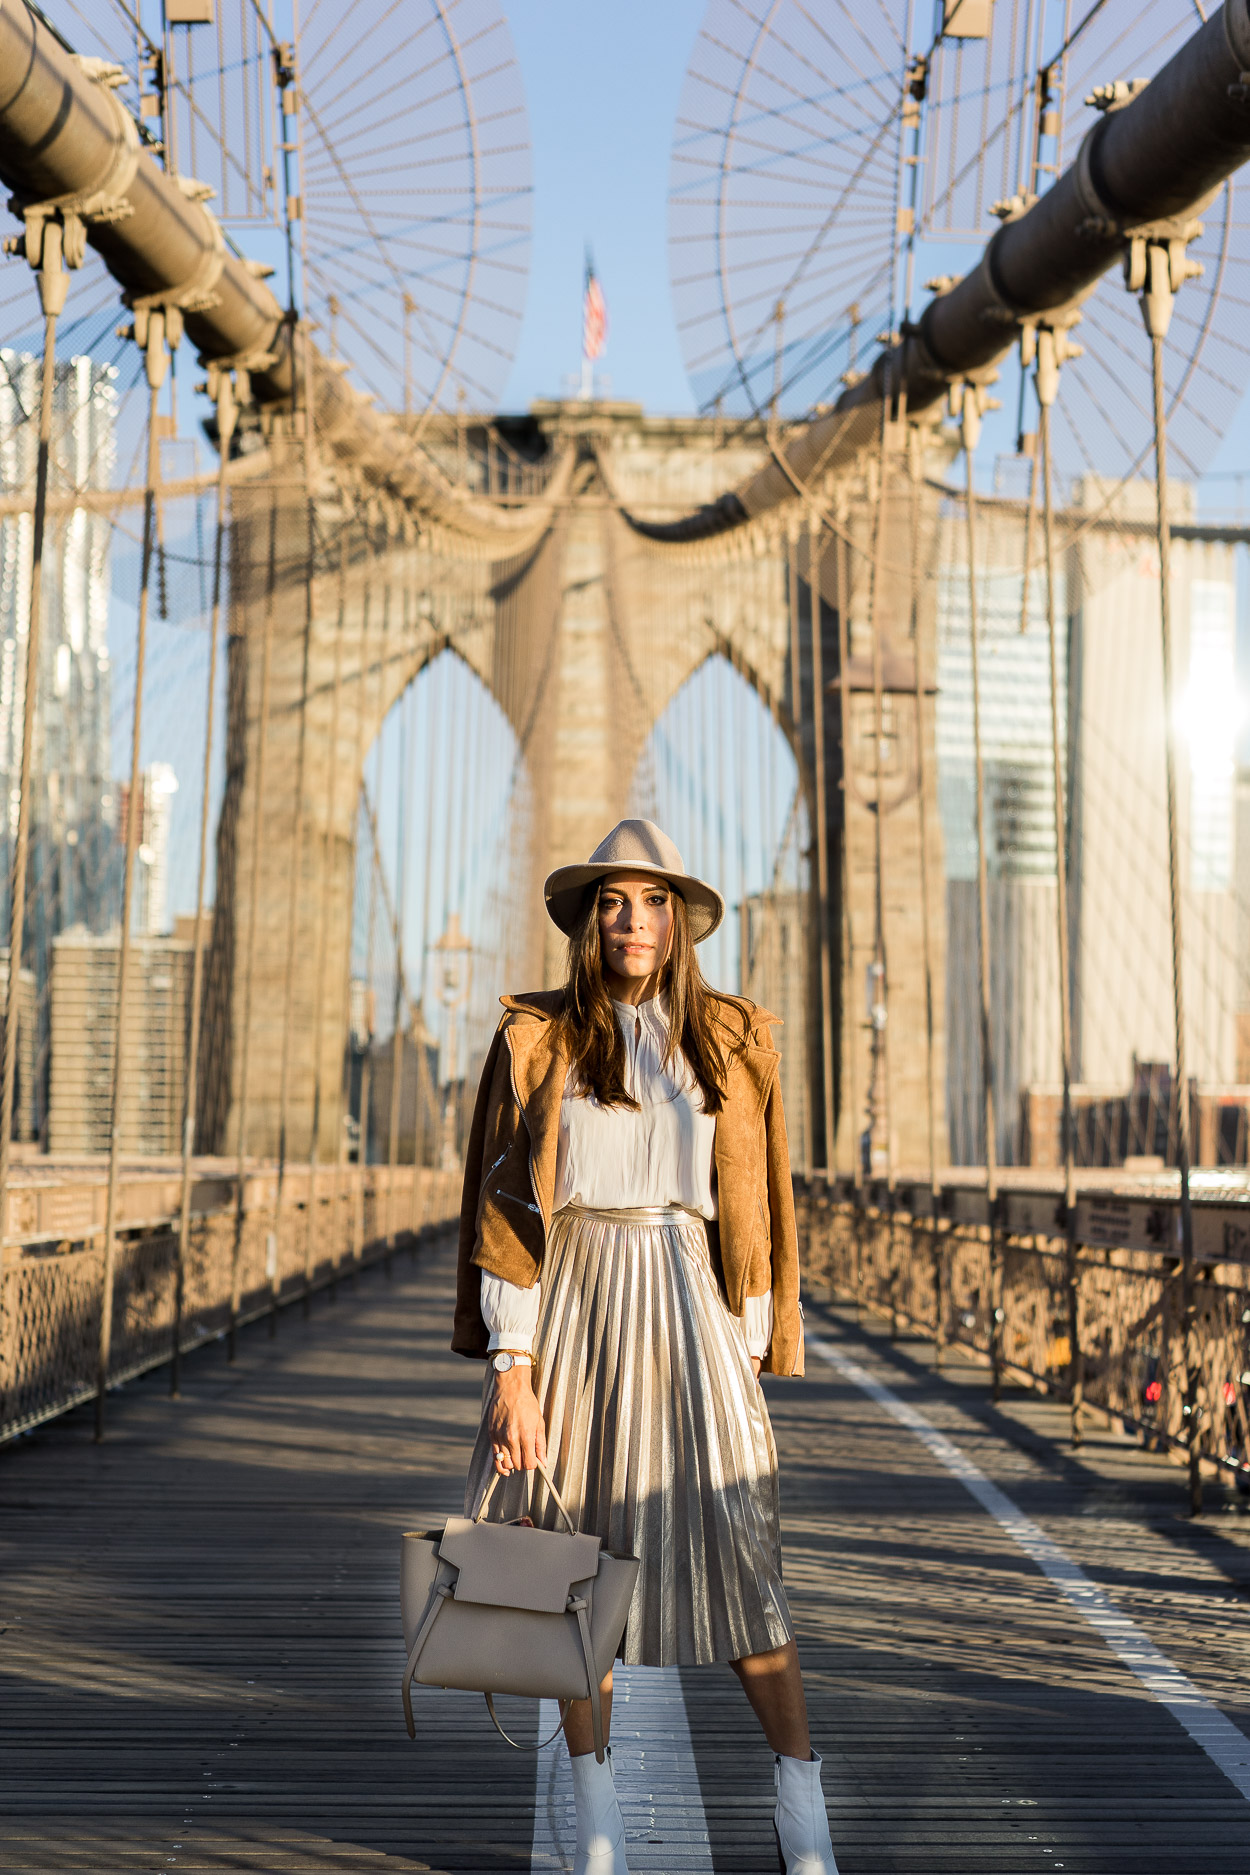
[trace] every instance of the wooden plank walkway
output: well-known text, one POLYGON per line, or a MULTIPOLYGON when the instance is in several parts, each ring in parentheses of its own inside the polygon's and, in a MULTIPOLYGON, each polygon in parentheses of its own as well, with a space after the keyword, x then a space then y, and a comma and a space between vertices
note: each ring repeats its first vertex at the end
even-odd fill
MULTIPOLYGON (((475 1697, 423 1693, 415 1749, 402 1730, 395 1579, 399 1530, 456 1507, 479 1399, 480 1370, 446 1353, 451 1257, 440 1251, 415 1268, 404 1259, 281 1321, 276 1341, 251 1328, 233 1370, 214 1346, 188 1361, 182 1402, 169 1403, 160 1373, 123 1389, 112 1406, 110 1443, 94 1449, 85 1412, 48 1426, 0 1454, 0 1868, 13 1871, 378 1871, 467 1875, 568 1867, 567 1774, 556 1750, 535 1762, 497 1742, 475 1697)), ((1067 1875, 1210 1875, 1250 1869, 1250 1802, 928 1446, 841 1369, 816 1356, 804 1381, 768 1383, 783 1464, 786 1558, 843 1875, 999 1875, 1058 1870, 1067 1875)), ((960 1364, 937 1376, 923 1347, 891 1347, 878 1326, 809 1308, 809 1328, 948 1440, 1079 1566, 1228 1720, 1250 1737, 1250 1519, 1226 1508, 1195 1526, 1183 1520, 1180 1474, 1111 1435, 1095 1435, 1079 1460, 1062 1448, 1059 1410, 1023 1393, 991 1408, 982 1370, 960 1364)), ((726 1668, 628 1676, 615 1730, 636 1875, 772 1875, 771 1762, 726 1668)))

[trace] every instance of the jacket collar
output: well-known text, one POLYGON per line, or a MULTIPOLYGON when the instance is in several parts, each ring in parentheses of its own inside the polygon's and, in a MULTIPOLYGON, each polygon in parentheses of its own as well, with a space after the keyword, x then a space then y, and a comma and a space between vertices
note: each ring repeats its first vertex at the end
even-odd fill
POLYGON ((564 1005, 564 989, 556 989, 504 995, 498 1000, 508 1013, 532 1016, 545 1023, 553 1020, 562 1012, 564 1005))
MULTIPOLYGON (((568 1059, 556 1038, 554 1022, 564 1008, 564 991, 558 989, 502 996, 500 1000, 510 1019, 506 1022, 507 1040, 512 1058, 514 1089, 533 1142, 554 1135, 568 1072, 568 1059)), ((731 1041, 727 1054, 727 1092, 740 1074, 751 1091, 756 1111, 763 1110, 779 1060, 774 1050, 756 1041, 758 1032, 780 1022, 780 1018, 740 997, 719 996, 719 1022, 731 1041)), ((535 1167, 541 1186, 544 1168, 535 1167)), ((554 1186, 554 1156, 551 1171, 554 1186)))

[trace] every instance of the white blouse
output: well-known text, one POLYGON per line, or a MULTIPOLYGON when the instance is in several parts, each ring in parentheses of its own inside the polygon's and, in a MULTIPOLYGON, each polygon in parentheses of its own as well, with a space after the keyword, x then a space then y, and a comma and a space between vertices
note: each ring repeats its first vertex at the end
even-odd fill
MULTIPOLYGON (((715 1117, 704 1112, 702 1092, 680 1053, 666 1068, 667 1006, 662 995, 640 1005, 613 1003, 625 1046, 627 1090, 640 1103, 637 1109, 604 1108, 595 1098, 568 1086, 561 1106, 554 1201, 556 1211, 571 1203, 597 1209, 679 1204, 711 1221, 717 1215, 713 1160, 715 1117)), ((539 1283, 524 1289, 484 1271, 481 1280, 481 1306, 492 1350, 503 1346, 517 1352, 531 1352, 542 1299, 539 1283)), ((744 1326, 749 1354, 758 1358, 765 1354, 772 1332, 772 1296, 767 1294, 746 1298, 744 1326)))

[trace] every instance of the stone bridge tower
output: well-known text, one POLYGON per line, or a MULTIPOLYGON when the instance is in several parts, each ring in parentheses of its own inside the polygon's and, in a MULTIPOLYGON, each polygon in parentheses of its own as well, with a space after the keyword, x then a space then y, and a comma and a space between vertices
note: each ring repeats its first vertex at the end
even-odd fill
MULTIPOLYGON (((515 533, 474 542, 438 529, 423 532, 323 471, 311 513, 296 445, 266 478, 234 490, 227 783, 217 838, 217 901, 206 993, 219 1047, 205 1064, 200 1106, 203 1148, 234 1149, 246 1056, 249 1146, 260 1156, 278 1152, 284 1036, 287 1032, 287 1156, 305 1158, 312 1138, 314 1069, 320 1056, 319 1157, 333 1156, 340 1126, 347 968, 318 971, 318 957, 346 958, 354 884, 354 834, 362 764, 388 711, 429 659, 451 646, 493 692, 516 733, 534 801, 528 862, 534 912, 528 943, 533 982, 559 980, 559 939, 542 912, 538 886, 550 867, 583 857, 626 808, 637 763, 652 724, 687 678, 709 657, 726 656, 768 705, 799 762, 812 828, 816 826, 811 620, 815 584, 823 667, 832 1049, 823 1069, 817 897, 811 899, 808 1048, 816 1160, 823 1158, 825 1088, 831 1087, 843 1162, 859 1130, 873 1064, 861 1005, 842 1010, 842 984, 862 985, 875 940, 874 802, 862 787, 843 787, 839 677, 842 605, 851 630, 851 734, 871 747, 871 719, 863 716, 872 489, 846 488, 815 565, 808 518, 791 509, 704 545, 658 545, 637 527, 687 514, 759 468, 768 451, 760 429, 693 418, 647 418, 637 405, 539 403, 525 420, 500 420, 515 452, 550 470, 546 496, 517 506, 515 533), (846 968, 843 881, 849 881, 854 954, 846 968), (288 974, 293 1021, 283 1023, 288 974)), ((878 602, 890 644, 891 756, 886 917, 896 1029, 914 1036, 925 1032, 917 905, 916 669, 932 669, 932 602, 915 607, 906 525, 895 515, 878 602)), ((923 1065, 914 1048, 892 1065, 896 1155, 915 1164, 925 1156, 923 1065)), ((933 928, 940 935, 940 840, 934 803, 929 803, 933 928)), ((931 699, 920 712, 933 786, 931 699)))

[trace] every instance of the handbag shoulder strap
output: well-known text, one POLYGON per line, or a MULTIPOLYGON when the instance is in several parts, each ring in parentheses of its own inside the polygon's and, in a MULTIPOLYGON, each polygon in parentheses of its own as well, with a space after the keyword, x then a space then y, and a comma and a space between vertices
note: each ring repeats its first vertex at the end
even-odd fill
POLYGON ((511 1737, 503 1728, 496 1713, 492 1694, 486 1693, 484 1697, 489 1714, 498 1733, 512 1748, 519 1750, 538 1751, 552 1744, 558 1737, 562 1729, 569 1702, 562 1699, 559 1703, 559 1722, 548 1738, 539 1741, 531 1746, 523 1745, 511 1737))
POLYGON ((592 1733, 596 1760, 603 1764, 605 1757, 605 1744, 600 1686, 595 1663, 588 1617, 589 1602, 582 1596, 570 1596, 569 1610, 576 1614, 586 1668, 592 1719, 592 1733))
POLYGON ((406 1726, 410 1738, 415 1738, 415 1726, 411 1701, 411 1684, 420 1656, 432 1627, 446 1600, 452 1597, 455 1587, 450 1581, 437 1586, 408 1654, 402 1682, 402 1695, 406 1726))

